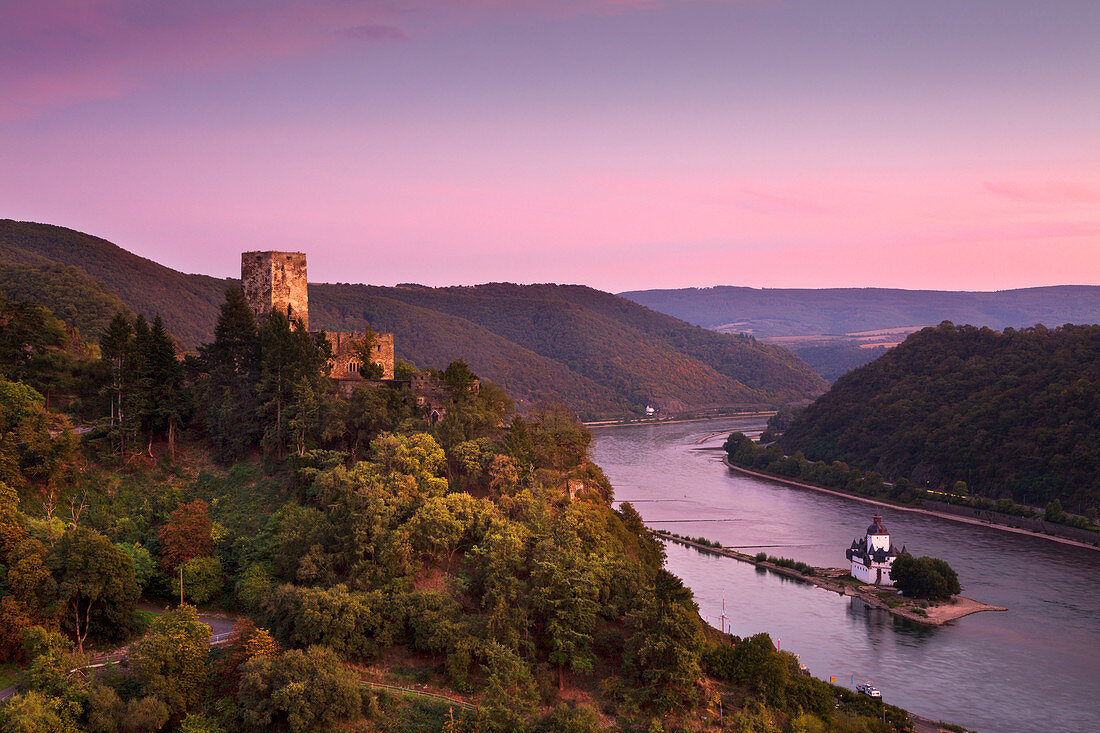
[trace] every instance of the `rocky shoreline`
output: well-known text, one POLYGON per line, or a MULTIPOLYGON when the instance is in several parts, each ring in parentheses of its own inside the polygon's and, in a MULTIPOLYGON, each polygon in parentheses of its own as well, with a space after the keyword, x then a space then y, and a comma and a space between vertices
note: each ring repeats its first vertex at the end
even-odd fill
POLYGON ((763 560, 758 560, 753 556, 728 549, 705 545, 692 540, 673 536, 665 531, 651 530, 659 538, 692 547, 700 551, 733 559, 751 564, 788 577, 803 581, 842 595, 859 598, 870 606, 884 610, 897 617, 923 625, 940 626, 971 614, 983 611, 1008 611, 1003 607, 995 606, 960 596, 954 596, 950 601, 942 603, 930 603, 924 608, 916 602, 899 596, 896 591, 876 586, 862 584, 849 577, 844 569, 814 568, 816 575, 810 575, 763 560))

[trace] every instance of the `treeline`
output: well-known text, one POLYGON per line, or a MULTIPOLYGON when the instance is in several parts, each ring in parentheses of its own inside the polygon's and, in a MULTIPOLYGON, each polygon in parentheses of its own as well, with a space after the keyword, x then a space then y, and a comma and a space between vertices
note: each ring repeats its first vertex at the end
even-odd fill
POLYGON ((1006 498, 1021 504, 1044 506, 1056 499, 1067 509, 1083 514, 1100 506, 1100 325, 996 331, 946 323, 922 330, 875 361, 840 378, 829 392, 803 411, 784 432, 779 445, 788 454, 802 453, 811 461, 843 462, 858 469, 875 472, 898 485, 902 478, 921 486, 945 491, 961 480, 971 492, 993 500, 1006 498))
POLYGON ((1044 521, 1085 529, 1096 530, 1097 512, 1091 508, 1084 516, 1067 514, 1058 499, 1051 500, 1041 512, 1030 506, 1017 504, 1008 498, 994 500, 969 493, 967 484, 959 480, 946 490, 930 489, 916 484, 904 476, 890 484, 877 472, 854 468, 843 462, 810 461, 800 453, 786 455, 778 443, 761 444, 735 431, 724 444, 728 460, 734 465, 870 498, 894 501, 901 504, 918 506, 925 499, 1031 519, 1042 517, 1044 521))

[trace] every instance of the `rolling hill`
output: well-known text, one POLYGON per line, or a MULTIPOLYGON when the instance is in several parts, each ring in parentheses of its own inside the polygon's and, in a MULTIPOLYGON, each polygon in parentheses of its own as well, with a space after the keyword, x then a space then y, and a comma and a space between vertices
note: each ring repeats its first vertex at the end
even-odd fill
MULTIPOLYGON (((793 402, 811 399, 823 392, 827 384, 791 352, 746 336, 721 334, 694 326, 613 295, 582 286, 493 284, 470 287, 431 288, 415 285, 392 287, 337 284, 310 284, 311 326, 329 330, 360 330, 366 325, 395 334, 397 357, 422 366, 443 366, 455 358, 465 358, 475 372, 502 385, 524 405, 553 400, 565 402, 586 417, 636 413, 652 403, 669 412, 793 402)), ((121 304, 150 318, 158 312, 186 350, 209 340, 226 288, 238 281, 181 273, 129 252, 105 240, 58 226, 0 219, 0 295, 35 300, 53 309, 60 304, 59 293, 78 291, 63 286, 63 276, 97 296, 67 308, 84 333, 93 336, 121 304)))
POLYGON ((780 439, 784 453, 802 452, 809 461, 842 461, 861 469, 877 471, 890 481, 905 477, 920 485, 949 490, 957 481, 964 481, 971 492, 1041 506, 1055 498, 1081 512, 1100 502, 1100 326, 1069 325, 1053 329, 1038 327, 1000 331, 948 324, 922 329, 880 358, 841 377, 828 392, 799 414, 780 439))
POLYGON ((1041 323, 1050 327, 1071 323, 1100 323, 1100 286, 1077 286, 1067 285, 986 292, 884 289, 880 288, 818 289, 762 289, 729 286, 623 292, 621 296, 658 311, 706 328, 749 333, 760 338, 830 334, 848 334, 899 327, 936 325, 945 320, 996 329, 1025 327, 1041 323))
POLYGON ((855 367, 869 362, 919 328, 949 321, 999 329, 1028 327, 1037 324, 1055 326, 1070 323, 1100 323, 1100 286, 1052 286, 990 292, 970 292, 868 288, 856 289, 759 289, 744 287, 720 286, 711 288, 631 291, 619 294, 625 298, 696 325, 726 333, 744 333, 789 349, 831 382, 855 367))

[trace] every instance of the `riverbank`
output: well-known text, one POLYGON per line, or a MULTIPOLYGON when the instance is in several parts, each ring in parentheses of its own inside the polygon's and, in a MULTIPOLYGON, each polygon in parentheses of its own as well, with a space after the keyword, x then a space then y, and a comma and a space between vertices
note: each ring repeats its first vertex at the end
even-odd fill
POLYGON ((1096 551, 1100 550, 1100 546, 1071 539, 996 523, 970 517, 879 500, 827 488, 743 468, 730 462, 727 456, 723 461, 729 468, 743 474, 797 488, 806 489, 841 497, 869 504, 886 507, 896 510, 927 515, 962 523, 981 526, 1022 535, 1039 538, 1096 551))
POLYGON ((699 551, 738 560, 845 596, 856 597, 873 607, 884 610, 897 617, 923 625, 940 626, 968 615, 984 611, 1008 611, 1003 607, 995 606, 957 595, 945 603, 930 603, 922 607, 919 602, 904 598, 892 589, 863 584, 847 575, 843 569, 814 568, 816 575, 809 575, 735 550, 705 545, 695 541, 674 536, 661 530, 650 530, 659 538, 694 548, 699 551))
POLYGON ((583 422, 584 427, 592 428, 629 427, 635 426, 675 424, 710 421, 717 420, 760 417, 765 418, 772 416, 777 413, 773 410, 765 411, 739 412, 726 414, 700 417, 666 418, 644 418, 583 422))

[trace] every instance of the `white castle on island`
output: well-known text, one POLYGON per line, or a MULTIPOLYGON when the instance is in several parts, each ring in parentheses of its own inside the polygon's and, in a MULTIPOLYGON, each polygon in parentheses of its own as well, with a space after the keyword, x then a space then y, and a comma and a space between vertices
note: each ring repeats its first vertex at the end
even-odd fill
POLYGON ((888 531, 882 523, 882 517, 875 515, 864 539, 855 539, 845 553, 851 564, 851 575, 858 580, 875 585, 891 586, 894 584, 890 574, 892 563, 898 555, 905 552, 904 546, 899 552, 892 543, 888 531))

